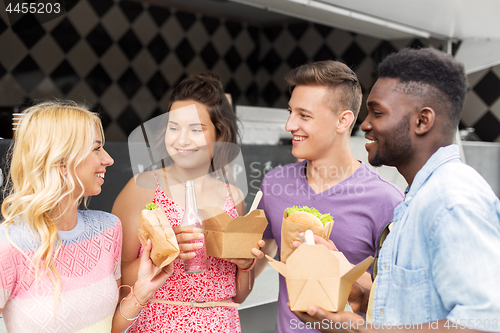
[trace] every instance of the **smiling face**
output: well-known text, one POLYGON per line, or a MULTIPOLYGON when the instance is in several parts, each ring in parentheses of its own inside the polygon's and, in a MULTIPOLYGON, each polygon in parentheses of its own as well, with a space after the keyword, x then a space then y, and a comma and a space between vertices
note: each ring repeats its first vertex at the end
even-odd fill
POLYGON ((208 111, 205 105, 191 100, 186 101, 177 101, 172 104, 166 131, 165 140, 167 151, 177 166, 188 169, 202 167, 208 167, 211 159, 211 153, 209 144, 216 141, 215 128, 212 122, 208 111))
POLYGON ((407 94, 396 91, 396 87, 399 81, 393 78, 382 78, 377 81, 373 87, 368 97, 367 102, 368 114, 361 126, 361 130, 365 131, 365 137, 369 142, 364 146, 368 152, 368 159, 370 164, 374 166, 388 165, 396 167, 407 162, 411 153, 412 147, 412 142, 410 134, 411 126, 411 110, 414 104, 407 94))
POLYGON ((325 86, 311 86, 301 85, 295 87, 289 102, 289 109, 290 115, 286 124, 285 129, 293 135, 293 142, 292 154, 297 158, 313 161, 328 155, 333 146, 336 135, 336 127, 338 123, 338 116, 325 101, 329 99, 325 97, 330 93, 325 86))
MULTIPOLYGON (((83 196, 91 196, 99 194, 101 191, 101 187, 104 182, 104 176, 106 172, 106 168, 114 163, 114 161, 104 149, 102 143, 102 139, 96 127, 94 131, 92 151, 81 164, 76 167, 76 175, 83 185, 84 191, 83 196)), ((82 192, 77 183, 77 188, 75 191, 78 195, 82 192)))

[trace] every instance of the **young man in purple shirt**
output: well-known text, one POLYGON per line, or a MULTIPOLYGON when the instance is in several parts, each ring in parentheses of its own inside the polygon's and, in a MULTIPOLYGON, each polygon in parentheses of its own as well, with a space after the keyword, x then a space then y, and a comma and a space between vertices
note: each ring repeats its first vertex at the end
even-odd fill
MULTIPOLYGON (((285 127, 293 136, 292 154, 303 161, 277 168, 267 173, 261 184, 263 195, 259 208, 264 210, 269 223, 263 237, 266 244, 262 251, 273 257, 277 250, 281 250, 281 227, 284 210, 288 207, 297 206, 307 206, 316 208, 322 213, 329 213, 335 218, 330 238, 336 246, 353 265, 375 253, 377 239, 386 224, 392 220, 394 208, 403 200, 402 192, 352 155, 349 144, 350 135, 360 108, 362 97, 361 88, 355 73, 344 64, 336 61, 322 61, 301 66, 291 71, 285 78, 290 87, 291 95, 289 106, 290 115, 285 127)), ((290 332, 299 327, 300 321, 287 307, 288 297, 285 279, 280 275, 280 283, 276 332, 290 332)), ((259 259, 256 265, 256 275, 260 273, 267 263, 267 259, 259 259)), ((372 285, 369 277, 366 282, 368 288, 372 285)), ((302 333, 316 331, 300 329, 302 333)))

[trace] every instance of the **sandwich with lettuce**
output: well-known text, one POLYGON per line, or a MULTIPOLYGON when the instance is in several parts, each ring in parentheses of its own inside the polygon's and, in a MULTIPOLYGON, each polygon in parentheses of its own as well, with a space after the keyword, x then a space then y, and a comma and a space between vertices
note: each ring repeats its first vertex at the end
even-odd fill
POLYGON ((304 206, 294 206, 286 209, 286 211, 288 216, 287 221, 311 227, 322 227, 326 226, 328 222, 333 222, 333 217, 329 214, 321 214, 317 209, 304 206))

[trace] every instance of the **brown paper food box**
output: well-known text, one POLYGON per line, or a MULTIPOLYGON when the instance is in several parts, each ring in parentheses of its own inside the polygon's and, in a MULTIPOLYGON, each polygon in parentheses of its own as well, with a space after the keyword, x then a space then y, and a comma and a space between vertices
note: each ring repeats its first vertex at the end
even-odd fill
POLYGON ((370 256, 355 266, 352 266, 341 252, 328 251, 327 247, 321 244, 316 245, 302 245, 289 256, 286 264, 276 261, 270 257, 266 256, 271 266, 286 278, 287 287, 291 310, 305 312, 313 305, 321 307, 327 311, 334 312, 343 311, 348 299, 352 284, 367 270, 374 258, 370 256))
POLYGON ((263 211, 257 209, 243 216, 232 218, 220 208, 216 207, 206 207, 198 210, 202 218, 205 229, 205 238, 207 255, 219 258, 256 258, 251 252, 252 248, 258 247, 258 241, 262 239, 263 233, 268 223, 263 211))
POLYGON ((300 240, 299 234, 307 230, 311 230, 315 234, 327 240, 331 233, 334 222, 329 222, 323 227, 312 227, 292 222, 286 220, 288 216, 286 209, 285 209, 282 222, 281 235, 281 247, 280 258, 281 262, 286 263, 287 259, 295 249, 292 242, 300 240))
POLYGON ((155 276, 160 272, 162 268, 166 266, 176 259, 180 251, 177 241, 169 220, 164 212, 160 207, 152 210, 143 209, 141 212, 141 227, 138 234, 142 246, 145 247, 148 239, 151 239, 152 243, 152 249, 150 255, 150 257, 154 264, 159 268, 155 274, 155 276))

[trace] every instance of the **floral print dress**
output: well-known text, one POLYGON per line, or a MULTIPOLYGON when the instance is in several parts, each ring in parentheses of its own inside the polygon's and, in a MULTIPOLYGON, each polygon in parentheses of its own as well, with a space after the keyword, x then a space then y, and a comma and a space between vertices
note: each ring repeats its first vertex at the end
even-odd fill
MULTIPOLYGON (((131 326, 127 332, 170 332, 174 333, 189 332, 225 332, 230 333, 241 332, 238 309, 229 307, 195 308, 185 305, 175 305, 156 303, 148 303, 131 326)), ((163 286, 159 288, 152 298, 180 302, 203 301, 220 301, 230 299, 236 295, 235 277, 236 271, 236 265, 219 258, 209 257, 209 267, 207 272, 199 274, 186 274, 184 271, 183 260, 174 260, 174 273, 167 280, 163 286)), ((156 188, 153 202, 163 209, 173 226, 180 225, 184 210, 164 193, 155 176, 156 182, 156 188)), ((223 210, 233 218, 239 216, 226 186, 226 198, 223 210)))

